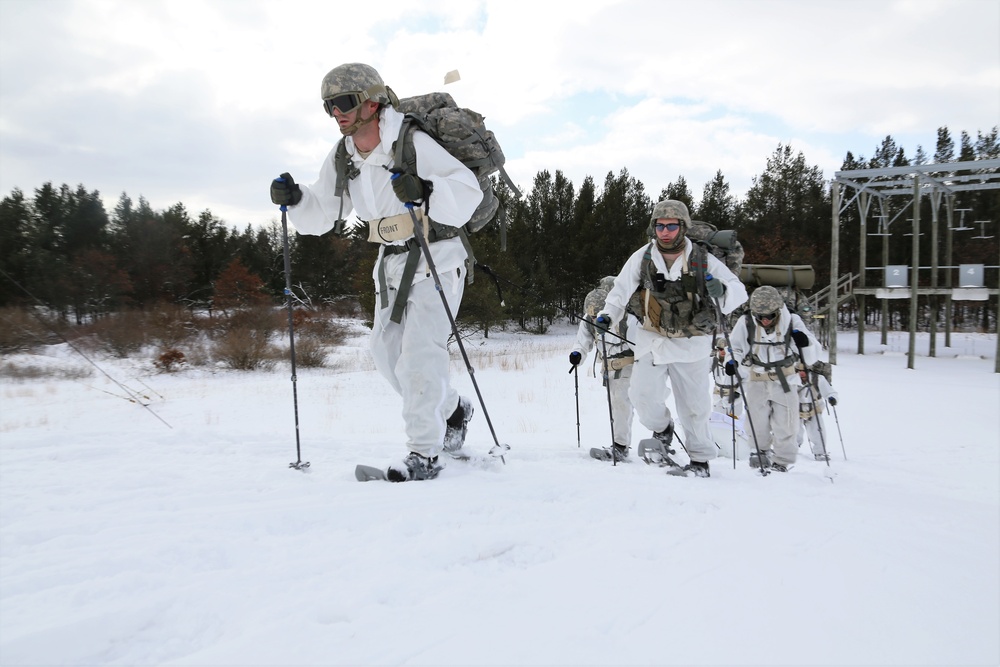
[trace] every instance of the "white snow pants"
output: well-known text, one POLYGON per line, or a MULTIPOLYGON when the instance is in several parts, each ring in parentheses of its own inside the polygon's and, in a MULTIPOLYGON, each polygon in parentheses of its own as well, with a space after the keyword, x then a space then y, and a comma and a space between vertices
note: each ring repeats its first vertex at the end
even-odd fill
MULTIPOLYGON (((458 405, 459 395, 449 384, 450 361, 447 344, 451 329, 451 324, 432 279, 424 279, 410 286, 405 312, 399 324, 390 321, 393 299, 385 309, 376 309, 370 347, 376 368, 403 399, 403 415, 408 449, 428 457, 436 456, 442 451, 447 419, 458 405)), ((452 313, 456 318, 464 292, 464 269, 443 272, 439 278, 452 313)))
POLYGON ((671 414, 665 403, 672 390, 667 384, 668 380, 673 389, 675 405, 679 413, 679 422, 684 432, 684 443, 692 461, 706 462, 716 457, 717 449, 710 431, 709 422, 712 410, 711 383, 709 369, 712 360, 707 356, 703 359, 692 362, 663 364, 653 364, 653 354, 649 353, 637 359, 633 365, 629 396, 643 426, 655 432, 664 430, 671 423, 671 414))
MULTIPOLYGON (((765 453, 773 449, 773 461, 789 466, 795 463, 798 443, 797 438, 800 426, 798 393, 797 386, 792 386, 789 392, 784 392, 779 382, 768 380, 763 381, 745 380, 743 386, 746 392, 746 404, 750 419, 751 439, 755 436, 760 450, 765 453)), ((755 451, 754 443, 751 442, 751 452, 755 451)))
POLYGON ((801 420, 801 427, 798 432, 797 444, 801 445, 807 435, 810 446, 813 455, 818 455, 830 452, 830 435, 823 420, 822 414, 815 414, 807 420, 801 420), (826 452, 824 452, 824 443, 826 447, 826 452))
POLYGON ((613 419, 612 435, 615 443, 630 447, 633 416, 634 412, 629 396, 630 381, 633 364, 627 366, 621 370, 619 379, 614 377, 615 371, 609 371, 610 376, 609 380, 611 403, 611 415, 613 419))

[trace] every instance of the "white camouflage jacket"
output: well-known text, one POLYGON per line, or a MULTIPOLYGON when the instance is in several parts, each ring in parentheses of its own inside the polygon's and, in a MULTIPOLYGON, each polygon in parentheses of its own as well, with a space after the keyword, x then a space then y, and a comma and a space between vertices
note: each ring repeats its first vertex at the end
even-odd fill
MULTIPOLYGON (((366 159, 358 155, 351 137, 345 138, 348 155, 360 174, 349 181, 343 204, 344 218, 353 210, 361 220, 368 221, 406 213, 407 209, 394 193, 390 183, 390 170, 393 166, 392 145, 397 138, 404 116, 391 107, 385 107, 379 112, 380 143, 366 159)), ((433 189, 429 199, 429 214, 437 223, 457 227, 466 224, 483 198, 482 191, 474 174, 430 137, 421 131, 415 131, 413 141, 417 156, 417 172, 419 177, 432 183, 433 189)), ((321 167, 318 180, 310 186, 301 186, 303 196, 299 204, 289 208, 289 217, 298 232, 310 235, 321 235, 332 229, 340 211, 341 201, 335 194, 336 176, 334 161, 335 145, 321 167)), ((432 255, 439 274, 463 267, 467 254, 461 239, 457 237, 430 244, 432 255)), ((406 253, 384 257, 387 283, 390 288, 398 288, 406 260, 406 253)), ((419 282, 429 276, 425 260, 422 255, 412 282, 419 282)), ((373 280, 377 281, 378 266, 383 259, 384 246, 373 270, 373 280)), ((404 245, 404 239, 393 244, 404 245)))

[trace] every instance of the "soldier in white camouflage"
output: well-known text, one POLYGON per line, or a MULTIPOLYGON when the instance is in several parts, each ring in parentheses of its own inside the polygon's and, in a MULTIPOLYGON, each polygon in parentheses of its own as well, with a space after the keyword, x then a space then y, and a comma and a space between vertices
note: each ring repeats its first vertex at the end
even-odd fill
POLYGON ((749 301, 749 312, 738 320, 730 335, 734 355, 724 368, 733 376, 742 369, 743 384, 751 434, 756 442, 751 444, 750 467, 787 472, 796 461, 800 426, 799 390, 803 383, 802 364, 810 365, 815 361, 819 344, 798 315, 790 312, 779 292, 773 286, 761 286, 754 290, 749 301))
POLYGON ((603 308, 608 292, 614 286, 614 275, 601 279, 598 287, 587 294, 584 303, 585 317, 581 319, 574 348, 569 355, 569 361, 574 366, 579 365, 592 349, 596 349, 595 362, 587 374, 593 377, 595 365, 603 380, 604 386, 608 387, 611 406, 613 448, 604 449, 608 461, 615 455, 620 461, 628 457, 632 435, 633 407, 628 395, 634 355, 632 348, 627 342, 629 330, 638 327, 638 320, 627 314, 603 336, 607 351, 608 373, 604 375, 604 352, 601 342, 601 332, 593 323, 603 308))
MULTIPOLYGON (((360 63, 347 63, 330 70, 321 83, 322 108, 338 124, 349 159, 347 186, 338 187, 333 148, 321 165, 318 179, 311 185, 297 185, 287 172, 270 184, 273 203, 287 206, 291 221, 299 233, 317 235, 342 232, 343 217, 353 212, 370 227, 369 240, 379 244, 379 255, 372 273, 377 297, 370 348, 377 369, 402 398, 408 453, 402 462, 390 466, 386 476, 393 481, 434 478, 440 469, 438 454, 461 449, 472 412, 471 401, 459 395, 449 382, 449 355, 447 346, 451 325, 414 234, 414 226, 406 203, 426 203, 438 225, 459 228, 468 221, 484 197, 476 175, 419 129, 413 134, 417 173, 394 173, 393 146, 403 122, 403 115, 394 108, 399 100, 372 66, 360 63)), ((430 252, 451 312, 456 316, 464 294, 467 252, 460 237, 430 239, 430 252)))
POLYGON ((686 476, 709 477, 709 460, 718 454, 709 426, 712 405, 709 369, 714 330, 718 321, 718 308, 725 316, 745 302, 747 297, 744 286, 722 261, 685 236, 692 223, 686 204, 675 199, 657 202, 652 211, 649 230, 651 241, 632 254, 616 278, 598 323, 619 321, 627 307, 642 323, 630 338, 635 344, 635 360, 631 377, 630 398, 640 420, 667 449, 673 438, 674 422, 666 401, 672 389, 680 423, 684 430, 686 446, 691 462, 682 469, 673 469, 667 472, 686 476))

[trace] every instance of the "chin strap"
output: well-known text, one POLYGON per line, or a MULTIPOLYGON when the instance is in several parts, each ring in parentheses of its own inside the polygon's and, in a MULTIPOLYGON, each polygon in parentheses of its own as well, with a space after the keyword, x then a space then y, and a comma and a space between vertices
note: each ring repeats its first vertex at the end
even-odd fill
POLYGON ((360 111, 354 123, 341 129, 342 135, 347 136, 353 136, 360 128, 376 119, 379 114, 380 108, 366 118, 361 118, 360 111))

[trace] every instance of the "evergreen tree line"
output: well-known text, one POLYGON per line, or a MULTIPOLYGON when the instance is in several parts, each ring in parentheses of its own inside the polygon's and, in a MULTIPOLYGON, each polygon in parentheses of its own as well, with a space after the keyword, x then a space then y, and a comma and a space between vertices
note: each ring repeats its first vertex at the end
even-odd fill
MULTIPOLYGON (((602 276, 617 274, 627 257, 645 241, 650 214, 654 202, 668 197, 686 202, 694 219, 737 231, 745 250, 745 263, 813 265, 819 288, 830 282, 831 192, 821 170, 787 145, 778 146, 741 201, 734 197, 721 169, 703 188, 697 200, 682 174, 653 196, 626 168, 607 174, 600 186, 589 176, 577 187, 560 171, 539 171, 525 197, 519 200, 501 183, 496 187, 506 210, 506 251, 501 250, 501 225, 494 224, 471 237, 478 262, 489 267, 498 280, 478 269, 463 302, 462 322, 486 330, 512 320, 527 330, 542 331, 562 311, 580 313, 583 299, 602 276)), ((146 309, 167 303, 210 311, 267 300, 283 302, 285 283, 282 228, 277 220, 263 227, 234 228, 207 210, 193 217, 181 202, 163 211, 154 211, 141 195, 137 203, 124 192, 109 215, 96 191, 44 183, 30 198, 16 188, 0 204, 0 306, 41 303, 77 323, 126 309, 146 309)), ((378 246, 365 241, 367 231, 358 227, 343 237, 289 235, 293 292, 298 303, 311 308, 355 298, 370 316, 374 306, 371 273, 378 246)), ((912 158, 888 135, 870 159, 847 153, 842 170, 1000 158, 997 127, 974 140, 963 130, 957 154, 948 128, 941 127, 932 159, 919 147, 912 158)), ((841 215, 840 273, 857 272, 860 227, 858 210, 852 206, 841 215)), ((1000 191, 963 192, 958 206, 971 209, 965 221, 991 219, 995 235, 1000 217, 1000 191)), ((996 244, 955 234, 954 262, 996 264, 996 244)), ((895 239, 890 263, 909 264, 910 243, 895 239)), ((868 266, 881 265, 880 244, 869 242, 868 266)))

